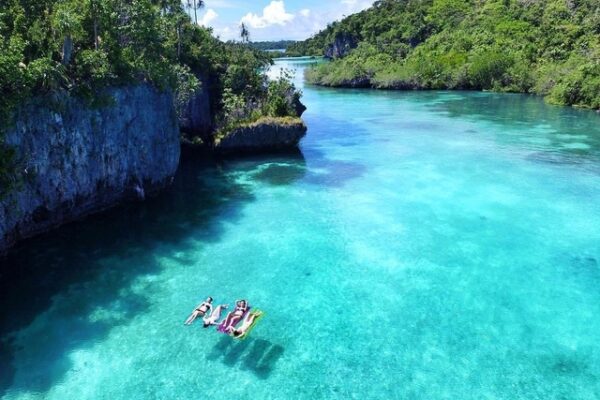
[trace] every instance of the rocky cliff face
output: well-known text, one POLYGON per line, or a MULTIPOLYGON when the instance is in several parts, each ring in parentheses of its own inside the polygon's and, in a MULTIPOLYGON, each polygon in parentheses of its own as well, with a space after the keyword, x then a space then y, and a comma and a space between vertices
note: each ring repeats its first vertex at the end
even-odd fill
POLYGON ((329 45, 327 47, 324 54, 325 57, 333 59, 337 58, 341 58, 345 56, 353 49, 357 47, 358 43, 357 39, 350 35, 344 33, 336 34, 334 41, 329 45))
POLYGON ((110 90, 107 94, 113 99, 110 106, 93 108, 83 104, 80 100, 63 95, 55 96, 51 101, 39 99, 17 111, 17 124, 6 133, 6 143, 16 149, 22 181, 19 189, 0 201, 0 252, 16 241, 39 233, 61 224, 114 205, 127 198, 142 197, 169 184, 178 166, 180 152, 178 123, 170 94, 159 92, 147 85, 110 90))
POLYGON ((234 129, 222 137, 216 139, 214 146, 215 151, 222 154, 260 152, 293 148, 297 146, 306 133, 307 127, 300 118, 285 117, 283 118, 274 118, 269 117, 262 118, 255 122, 243 125, 234 129))
POLYGON ((201 83, 200 87, 192 96, 188 102, 179 109, 179 124, 182 132, 190 136, 198 136, 205 140, 209 138, 213 130, 211 108, 210 103, 209 84, 209 80, 202 76, 197 76, 201 83))

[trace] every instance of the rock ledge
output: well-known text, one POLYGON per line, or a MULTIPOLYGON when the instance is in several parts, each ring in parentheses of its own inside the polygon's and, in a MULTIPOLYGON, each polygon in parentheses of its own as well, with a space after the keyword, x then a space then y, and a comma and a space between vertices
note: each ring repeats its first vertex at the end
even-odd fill
POLYGON ((240 153, 261 152, 288 149, 297 147, 300 141, 306 134, 307 128, 302 119, 291 117, 264 117, 252 123, 245 123, 224 134, 219 135, 215 138, 214 149, 217 153, 240 153))

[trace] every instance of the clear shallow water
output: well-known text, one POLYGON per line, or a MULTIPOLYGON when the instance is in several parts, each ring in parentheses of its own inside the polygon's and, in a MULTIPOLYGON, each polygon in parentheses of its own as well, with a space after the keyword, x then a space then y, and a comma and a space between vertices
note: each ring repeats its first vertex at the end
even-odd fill
MULTIPOLYGON (((533 97, 476 93, 351 91, 304 87, 308 133, 299 153, 219 162, 185 161, 173 188, 147 203, 128 205, 31 241, 2 262, 0 281, 0 395, 4 399, 169 399, 178 398, 306 399, 323 398, 456 399, 596 399, 600 397, 600 143, 599 116, 591 112, 552 107, 533 97), (236 342, 200 326, 184 327, 182 323, 199 300, 209 294, 224 303, 244 296, 267 313, 246 342, 236 342)), ((277 64, 301 66, 308 61, 286 61, 277 64)))

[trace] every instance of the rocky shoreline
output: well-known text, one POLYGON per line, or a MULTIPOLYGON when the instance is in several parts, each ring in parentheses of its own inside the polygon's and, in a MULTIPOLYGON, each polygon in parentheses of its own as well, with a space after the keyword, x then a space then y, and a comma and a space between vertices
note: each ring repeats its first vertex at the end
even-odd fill
MULTIPOLYGON (((172 94, 157 90, 148 84, 107 90, 103 95, 110 99, 104 107, 93 107, 82 100, 64 93, 35 99, 19 109, 16 114, 16 123, 5 132, 4 142, 15 149, 19 174, 19 186, 0 201, 0 254, 4 253, 17 242, 48 231, 61 225, 117 205, 124 201, 143 198, 159 191, 169 185, 178 168, 182 146, 187 147, 181 133, 192 133, 195 142, 201 143, 199 153, 206 152, 222 156, 273 151, 296 148, 307 129, 300 117, 262 118, 250 124, 241 124, 226 134, 215 132, 208 89, 200 89, 177 115, 172 94)), ((304 111, 304 106, 298 104, 298 115, 304 111)))
POLYGON ((16 150, 19 177, 19 187, 0 201, 0 253, 21 240, 41 233, 65 223, 113 206, 121 201, 134 198, 142 198, 167 186, 177 170, 180 154, 178 121, 172 108, 173 96, 145 85, 108 90, 106 94, 112 98, 111 105, 98 108, 91 107, 80 100, 65 94, 57 94, 47 98, 38 98, 18 110, 14 126, 5 133, 5 143, 16 150))
POLYGON ((301 118, 283 117, 277 118, 271 117, 264 117, 254 122, 243 124, 235 128, 221 137, 215 139, 213 150, 219 154, 230 154, 251 153, 282 150, 297 147, 300 141, 306 134, 307 128, 301 118))

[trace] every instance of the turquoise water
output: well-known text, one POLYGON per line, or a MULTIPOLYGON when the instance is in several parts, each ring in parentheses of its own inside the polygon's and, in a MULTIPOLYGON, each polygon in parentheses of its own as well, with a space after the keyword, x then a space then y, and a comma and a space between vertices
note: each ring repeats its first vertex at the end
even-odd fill
MULTIPOLYGON (((171 190, 142 204, 131 204, 28 242, 2 262, 0 281, 0 396, 4 399, 349 399, 600 399, 600 116, 592 112, 548 106, 534 97, 480 93, 359 91, 304 87, 308 133, 298 153, 217 162, 186 160, 171 190), (246 341, 240 343, 197 324, 186 328, 182 322, 206 294, 226 303, 242 296, 267 313, 246 341)), ((301 70, 306 61, 278 61, 278 66, 299 67, 296 79, 301 85, 301 70)))

